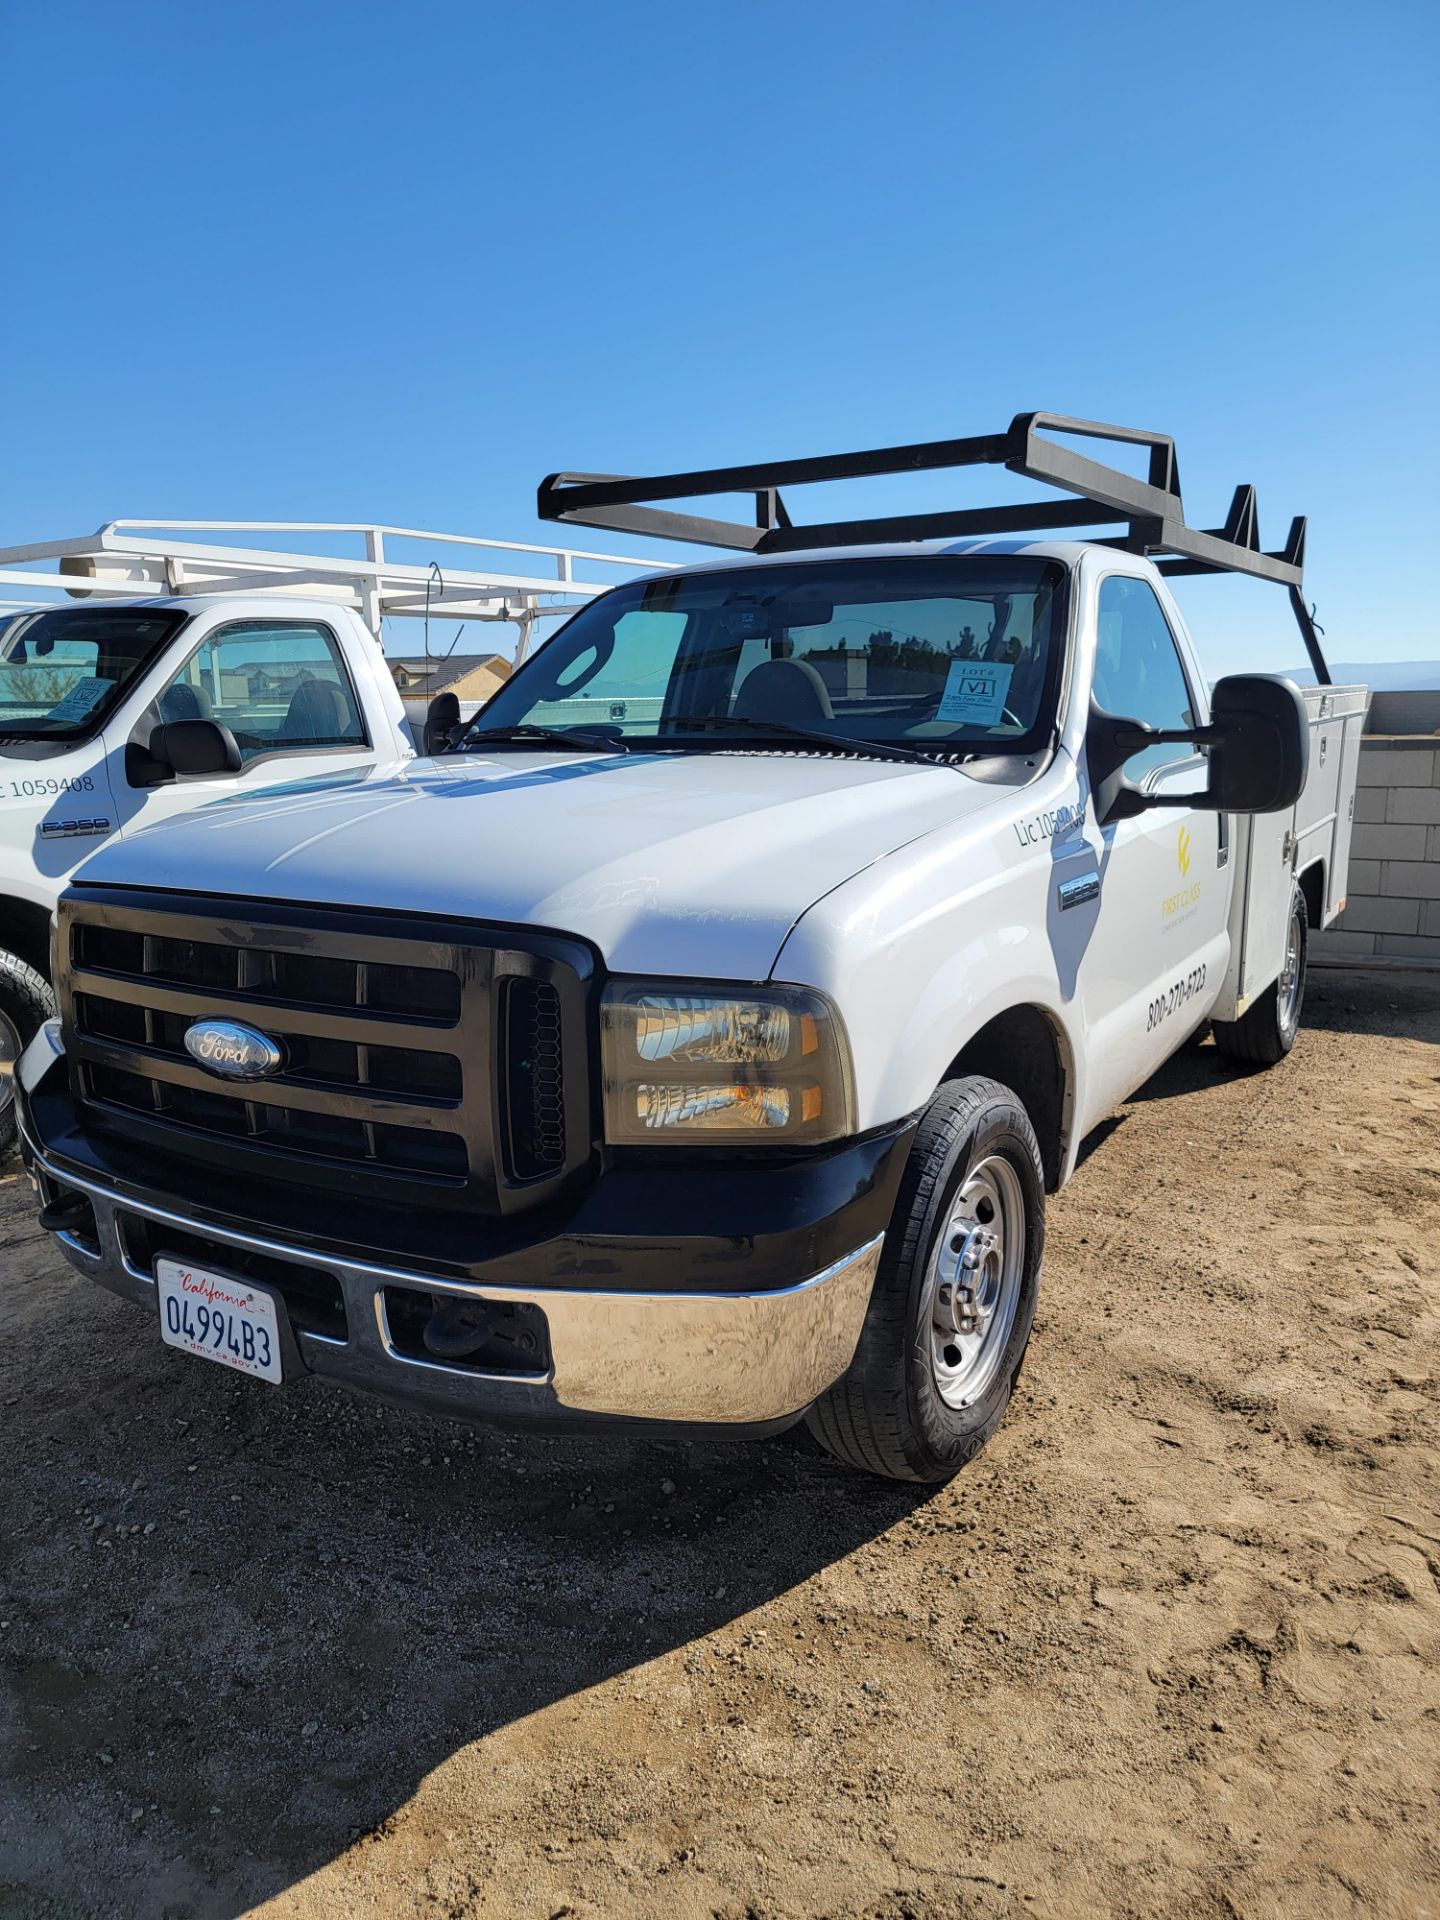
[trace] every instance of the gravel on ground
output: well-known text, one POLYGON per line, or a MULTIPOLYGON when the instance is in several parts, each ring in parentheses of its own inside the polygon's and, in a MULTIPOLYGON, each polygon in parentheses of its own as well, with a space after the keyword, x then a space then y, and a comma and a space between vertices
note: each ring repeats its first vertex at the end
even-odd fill
POLYGON ((764 1444, 515 1436, 436 1423, 309 1383, 282 1393, 166 1349, 141 1313, 73 1275, 40 1232, 14 1161, 0 1184, 0 1908, 5 1920, 380 1916, 899 1920, 1065 1914, 1267 1920, 1440 1913, 1440 977, 1317 971, 1296 1053, 1273 1073, 1238 1073, 1207 1043, 1188 1047, 1101 1132, 1052 1214, 1040 1319, 1014 1406, 990 1450, 946 1489, 911 1490, 848 1475, 795 1434, 764 1444))

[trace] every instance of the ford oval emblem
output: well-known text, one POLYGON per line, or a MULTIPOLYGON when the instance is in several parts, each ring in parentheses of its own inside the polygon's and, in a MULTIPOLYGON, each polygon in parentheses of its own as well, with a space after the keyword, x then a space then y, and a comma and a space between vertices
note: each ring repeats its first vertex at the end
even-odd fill
POLYGON ((284 1066, 285 1054, 280 1044, 263 1033, 242 1023, 219 1018, 201 1020, 190 1026, 183 1037, 186 1050, 197 1063, 209 1072, 223 1078, 242 1081, 255 1081, 274 1075, 284 1066))

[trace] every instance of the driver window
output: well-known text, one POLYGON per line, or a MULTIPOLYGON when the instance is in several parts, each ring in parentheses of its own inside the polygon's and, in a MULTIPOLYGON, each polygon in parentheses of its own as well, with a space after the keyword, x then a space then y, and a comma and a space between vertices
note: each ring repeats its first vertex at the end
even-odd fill
POLYGON ((366 736, 338 643, 327 627, 300 623, 255 621, 231 624, 208 635, 156 702, 161 722, 211 717, 234 733, 244 765, 265 754, 321 752, 366 745, 366 736))
POLYGON ((602 658, 593 647, 558 669, 544 696, 534 701, 526 716, 532 722, 550 727, 628 725, 632 731, 657 731, 688 615, 671 611, 634 610, 625 613, 614 623, 613 643, 602 658))
MULTIPOLYGON (((1112 574, 1102 582, 1099 593, 1094 698, 1107 712, 1164 729, 1192 728, 1197 724, 1188 684, 1171 630, 1151 585, 1142 579, 1112 574)), ((1133 756, 1126 764, 1126 776, 1138 785, 1158 767, 1193 758, 1197 749, 1185 743, 1161 743, 1133 756)))

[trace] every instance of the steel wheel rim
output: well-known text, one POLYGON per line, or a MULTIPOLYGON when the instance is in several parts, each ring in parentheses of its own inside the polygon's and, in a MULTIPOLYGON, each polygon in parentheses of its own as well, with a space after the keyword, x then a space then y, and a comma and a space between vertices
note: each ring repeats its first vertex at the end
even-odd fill
POLYGON ((1299 906, 1292 908, 1287 930, 1285 955, 1278 987, 1278 1012, 1282 1029, 1288 1031, 1297 1019, 1301 986, 1304 933, 1299 906))
POLYGON ((932 1377, 942 1400, 957 1411, 974 1404, 992 1384, 1004 1357, 1018 1309, 1027 1240, 1025 1198, 1019 1175, 1009 1160, 997 1154, 980 1160, 965 1174, 933 1253, 925 1299, 932 1377))
POLYGON ((8 1113, 13 1103, 15 1067, 22 1049, 22 1045, 18 1031, 9 1017, 0 1011, 0 1118, 8 1113))

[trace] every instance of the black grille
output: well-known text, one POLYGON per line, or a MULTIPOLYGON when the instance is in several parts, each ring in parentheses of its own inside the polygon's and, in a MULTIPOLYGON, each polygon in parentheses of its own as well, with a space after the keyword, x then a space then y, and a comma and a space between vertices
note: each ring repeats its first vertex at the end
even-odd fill
MULTIPOLYGON (((463 1084, 459 1059, 453 1053, 342 1040, 288 1031, 283 1012, 261 1015, 257 1009, 255 1016, 266 1032, 284 1042, 286 1061, 281 1083, 341 1089, 364 1088, 402 1100, 418 1098, 445 1106, 459 1105, 463 1084)), ((103 993, 76 994, 75 1021, 77 1033, 151 1051, 179 1063, 189 1060, 183 1038, 194 1016, 108 998, 103 993)))
POLYGON ((87 1062, 82 1067, 82 1082, 90 1101, 141 1116, 157 1116, 192 1130, 334 1160, 369 1163, 457 1181, 466 1179, 467 1163, 464 1139, 453 1133, 427 1134, 415 1128, 376 1125, 358 1119, 278 1106, 256 1099, 242 1098, 169 1083, 115 1067, 87 1062))
POLYGON ((73 928, 73 959, 79 969, 122 976, 144 975, 160 984, 240 994, 259 1005, 280 1004, 328 1008, 358 1008, 413 1020, 455 1024, 461 1009, 461 982, 453 972, 427 967, 331 957, 222 940, 153 934, 111 925, 79 923, 73 928))
POLYGON ((237 919, 230 904, 173 896, 78 888, 63 904, 61 999, 75 1094, 98 1126, 224 1169, 264 1171, 289 1182, 365 1193, 372 1179, 395 1198, 407 1191, 490 1210, 523 1204, 588 1155, 589 1140, 574 1133, 576 1119, 588 1115, 584 1029, 588 955, 547 936, 524 936, 536 950, 485 937, 485 929, 261 906, 237 919), (255 1082, 226 1081, 197 1064, 184 1047, 187 1030, 205 1017, 246 1021, 279 1045, 284 1058, 275 1072, 255 1082))
POLYGON ((540 1177, 561 1167, 565 1159, 566 1137, 561 1007, 559 995, 550 983, 532 978, 516 978, 506 984, 505 1005, 506 1082, 509 1099, 509 1142, 512 1171, 521 1180, 540 1177))

